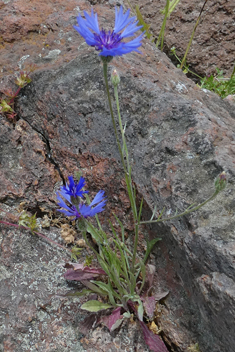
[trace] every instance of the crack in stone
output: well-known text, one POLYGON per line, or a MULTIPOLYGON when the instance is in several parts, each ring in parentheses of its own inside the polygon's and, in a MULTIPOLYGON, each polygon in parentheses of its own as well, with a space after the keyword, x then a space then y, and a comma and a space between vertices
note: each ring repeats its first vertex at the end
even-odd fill
MULTIPOLYGON (((54 165, 55 168, 58 172, 62 180, 64 185, 66 185, 66 182, 62 172, 58 164, 54 159, 52 156, 52 151, 49 140, 45 135, 36 128, 30 124, 29 124, 32 129, 40 135, 43 142, 45 143, 46 147, 46 151, 45 155, 47 160, 54 165)), ((27 120, 25 121, 28 123, 29 123, 27 120)))
POLYGON ((58 163, 55 161, 52 155, 52 151, 49 140, 43 133, 39 131, 34 127, 31 126, 41 137, 46 146, 47 153, 46 154, 46 158, 49 162, 53 164, 55 168, 58 172, 62 180, 64 185, 66 185, 65 179, 61 170, 58 163))

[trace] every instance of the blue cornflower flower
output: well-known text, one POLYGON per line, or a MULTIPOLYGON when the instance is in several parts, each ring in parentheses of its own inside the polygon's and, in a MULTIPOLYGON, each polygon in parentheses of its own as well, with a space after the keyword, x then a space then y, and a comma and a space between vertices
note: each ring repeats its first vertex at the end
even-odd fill
POLYGON ((64 209, 59 209, 57 210, 61 212, 66 216, 73 216, 73 219, 77 219, 81 217, 88 218, 86 217, 91 217, 103 211, 106 203, 106 199, 104 197, 104 191, 99 191, 96 195, 92 202, 88 205, 83 204, 79 203, 77 207, 72 203, 71 198, 68 194, 64 193, 57 193, 58 205, 64 209), (61 198, 61 194, 70 204, 71 205, 67 205, 63 199, 61 198))
POLYGON ((99 54, 101 56, 120 56, 128 53, 132 51, 140 52, 137 48, 141 46, 141 41, 144 34, 142 34, 137 37, 129 42, 123 42, 124 38, 132 37, 142 26, 137 26, 138 22, 135 17, 129 18, 130 10, 123 14, 123 9, 121 5, 119 12, 115 7, 115 25, 113 30, 106 31, 102 27, 102 30, 99 29, 99 25, 97 15, 93 13, 93 8, 91 11, 91 15, 84 11, 85 19, 83 19, 80 14, 77 18, 78 26, 73 26, 85 40, 88 45, 95 47, 96 50, 101 51, 99 54))
POLYGON ((75 181, 74 180, 72 176, 70 176, 68 177, 69 181, 69 184, 66 183, 66 186, 62 186, 61 189, 61 193, 64 197, 65 194, 70 195, 70 196, 75 198, 79 197, 83 197, 84 192, 85 193, 88 193, 88 191, 82 191, 82 189, 85 185, 85 179, 82 177, 81 176, 78 183, 75 181))
POLYGON ((80 213, 84 218, 93 216, 103 211, 107 200, 104 197, 104 191, 99 191, 96 195, 92 202, 88 205, 83 204, 79 204, 79 211, 80 213), (92 206, 97 205, 94 207, 92 206))

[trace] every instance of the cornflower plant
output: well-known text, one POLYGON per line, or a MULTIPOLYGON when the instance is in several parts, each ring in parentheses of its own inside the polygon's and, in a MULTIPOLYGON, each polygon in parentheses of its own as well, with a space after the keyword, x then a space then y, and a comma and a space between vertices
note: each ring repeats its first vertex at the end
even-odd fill
MULTIPOLYGON (((140 53, 139 49, 144 33, 134 38, 133 37, 142 26, 137 25, 136 17, 129 17, 130 9, 125 14, 121 5, 119 11, 115 7, 115 24, 113 30, 100 29, 97 16, 92 10, 90 15, 84 11, 84 19, 80 14, 77 18, 78 26, 73 26, 85 40, 87 44, 95 48, 98 52, 103 64, 103 72, 112 123, 123 169, 133 217, 134 232, 133 248, 128 247, 125 242, 125 229, 121 221, 115 217, 121 229, 117 232, 111 222, 112 240, 107 235, 101 225, 97 214, 103 211, 107 201, 102 190, 98 192, 91 202, 88 191, 84 191, 85 181, 82 177, 75 181, 71 175, 68 182, 57 194, 58 204, 61 208, 59 211, 75 220, 77 228, 80 230, 87 245, 95 255, 100 266, 98 269, 76 263, 68 263, 64 266, 68 269, 64 275, 66 279, 80 281, 85 287, 82 291, 71 295, 79 296, 93 294, 100 296, 101 300, 88 300, 80 308, 92 312, 99 312, 97 323, 103 323, 112 331, 119 327, 125 318, 129 318, 134 315, 142 328, 144 338, 150 349, 156 352, 167 352, 167 348, 161 338, 148 329, 144 321, 153 321, 156 302, 166 296, 168 292, 164 293, 159 297, 154 296, 153 281, 155 267, 146 263, 149 255, 153 247, 159 239, 157 238, 147 243, 146 252, 142 258, 138 253, 139 230, 140 224, 155 223, 170 220, 189 213, 198 209, 214 198, 226 186, 226 173, 220 174, 216 180, 214 194, 204 202, 198 205, 193 204, 180 214, 176 214, 168 218, 163 218, 164 208, 156 219, 154 210, 150 221, 141 221, 143 198, 138 209, 136 199, 136 191, 132 183, 131 168, 123 124, 120 113, 118 93, 119 76, 116 70, 113 71, 111 79, 113 85, 118 117, 116 122, 108 85, 108 65, 115 56, 120 56, 134 51, 140 53), (93 222, 89 221, 90 216, 96 218, 97 226, 93 226, 93 222), (126 38, 133 38, 127 43, 126 38), (102 314, 107 308, 106 315, 102 314), (93 241, 89 241, 90 235, 93 241)), ((92 320, 90 327, 94 324, 92 320)))

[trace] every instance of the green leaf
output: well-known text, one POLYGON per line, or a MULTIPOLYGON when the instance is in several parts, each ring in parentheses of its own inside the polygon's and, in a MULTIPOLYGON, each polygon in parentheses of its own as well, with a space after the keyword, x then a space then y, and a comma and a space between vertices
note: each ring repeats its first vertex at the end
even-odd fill
POLYGON ((100 302, 96 300, 92 300, 85 303, 81 306, 81 309, 86 310, 92 312, 98 312, 98 311, 110 308, 112 308, 112 305, 105 303, 100 302))
POLYGON ((102 296, 107 296, 107 292, 98 287, 94 284, 91 282, 87 280, 83 280, 82 283, 91 290, 96 293, 102 296))
POLYGON ((138 218, 138 222, 140 222, 141 214, 142 214, 143 200, 144 200, 142 197, 139 210, 138 218))
POLYGON ((132 314, 131 314, 128 310, 128 312, 123 313, 123 316, 126 318, 132 318, 130 317, 134 315, 132 314))
POLYGON ((67 293, 66 296, 77 297, 81 297, 87 295, 91 293, 92 293, 94 292, 88 289, 83 289, 81 292, 67 293))
POLYGON ((145 31, 145 33, 148 39, 152 38, 151 37, 151 33, 149 31, 150 25, 149 25, 146 23, 145 22, 140 11, 138 6, 136 4, 136 13, 138 21, 138 25, 142 25, 143 27, 141 29, 142 32, 145 31))
POLYGON ((106 284, 100 281, 90 281, 96 284, 98 286, 103 290, 106 291, 108 296, 109 296, 109 300, 112 305, 115 306, 116 306, 116 303, 113 296, 113 291, 112 293, 113 289, 112 290, 111 285, 106 284))
MULTIPOLYGON (((141 259, 139 263, 142 276, 142 281, 141 286, 139 291, 139 295, 140 294, 143 288, 145 282, 146 276, 146 268, 144 263, 141 259)), ((138 277, 137 278, 138 280, 138 277)))
POLYGON ((147 248, 144 258, 143 262, 145 263, 148 258, 149 254, 150 254, 153 247, 156 243, 157 242, 161 240, 161 238, 156 238, 154 239, 149 242, 147 240, 147 248))
POLYGON ((103 239, 99 232, 91 223, 87 222, 86 223, 87 228, 86 226, 86 228, 87 232, 91 234, 92 237, 98 244, 103 242, 103 239))

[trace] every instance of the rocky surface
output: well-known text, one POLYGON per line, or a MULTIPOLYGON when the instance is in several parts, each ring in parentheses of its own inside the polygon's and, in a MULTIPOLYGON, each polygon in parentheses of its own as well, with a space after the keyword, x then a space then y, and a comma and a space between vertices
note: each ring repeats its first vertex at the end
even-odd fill
MULTIPOLYGON (((121 75, 120 97, 123 120, 127 123, 126 133, 133 169, 133 176, 139 195, 144 197, 146 203, 144 215, 148 220, 155 203, 159 211, 165 206, 165 216, 184 209, 194 201, 200 202, 213 193, 214 178, 224 169, 228 175, 228 185, 226 190, 199 212, 165 224, 147 226, 143 230, 150 238, 161 237, 153 258, 157 267, 156 290, 170 290, 164 306, 159 306, 159 324, 162 329, 162 335, 171 351, 188 352, 189 346, 198 343, 202 352, 233 352, 235 347, 234 320, 235 295, 234 280, 235 255, 234 214, 234 150, 235 146, 234 105, 207 91, 202 91, 145 39, 142 48, 143 55, 131 54, 111 61, 109 73, 115 66, 121 75)), ((128 227, 130 205, 126 196, 125 187, 105 96, 101 64, 95 52, 83 43, 83 39, 70 27, 75 24, 78 11, 91 9, 88 1, 74 1, 38 2, 6 1, 0 5, 1 16, 11 22, 7 25, 3 20, 2 74, 1 83, 3 89, 13 84, 12 74, 22 64, 36 64, 37 68, 32 76, 32 83, 23 89, 16 104, 18 120, 15 126, 2 115, 0 132, 1 148, 0 193, 2 217, 11 222, 17 222, 17 209, 24 207, 41 218, 56 208, 55 190, 62 184, 62 178, 81 171, 90 189, 95 192, 99 189, 104 189, 108 197, 107 209, 102 218, 103 223, 115 211, 128 227), (41 27, 48 29, 47 33, 41 32, 41 27)), ((84 339, 79 331, 83 314, 79 310, 79 302, 62 296, 71 289, 62 277, 63 269, 59 264, 68 259, 66 253, 58 251, 34 236, 2 226, 1 239, 1 343, 0 348, 4 351, 118 351, 125 348, 129 351, 145 351, 143 341, 137 340, 138 332, 136 327, 124 326, 117 336, 111 336, 107 331, 98 329, 84 339)), ((113 2, 110 6, 98 4, 93 7, 98 13, 101 25, 114 19, 113 2)), ((58 230, 52 227, 46 233, 53 239, 60 241, 58 230)), ((127 233, 131 242, 131 225, 127 233)))
MULTIPOLYGON (((231 76, 234 65, 235 39, 235 30, 234 26, 235 14, 235 4, 233 0, 221 1, 213 0, 207 2, 204 8, 200 22, 198 26, 189 52, 187 56, 187 62, 192 70, 203 77, 216 73, 216 67, 223 70, 227 77, 231 76)), ((184 55, 194 27, 203 5, 205 1, 189 0, 181 0, 172 13, 166 24, 164 50, 165 52, 170 53, 170 49, 174 46, 176 49, 176 54, 182 59, 184 55)), ((166 0, 134 0, 130 2, 133 6, 138 5, 146 23, 150 24, 150 31, 157 39, 162 23, 163 15, 159 12, 165 8, 166 0)), ((177 63, 177 59, 176 61, 172 55, 172 59, 177 63)))

